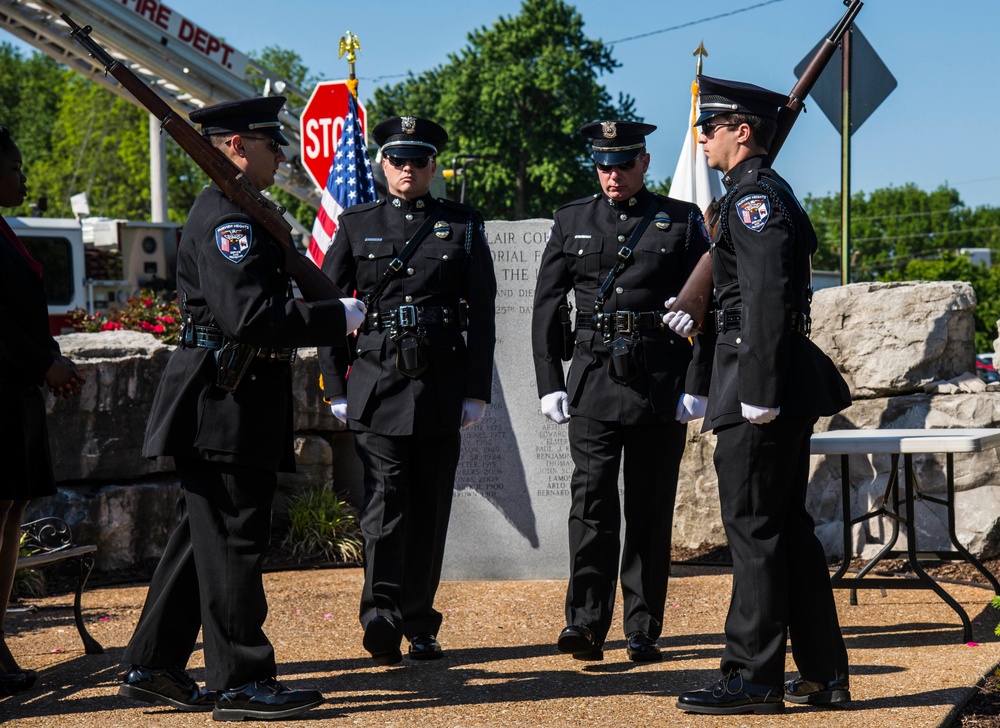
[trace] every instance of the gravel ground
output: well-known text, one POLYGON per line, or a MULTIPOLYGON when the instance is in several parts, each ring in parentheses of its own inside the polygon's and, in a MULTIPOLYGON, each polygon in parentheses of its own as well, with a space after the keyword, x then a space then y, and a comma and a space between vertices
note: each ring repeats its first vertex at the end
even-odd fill
MULTIPOLYGON (((657 726, 876 726, 951 726, 984 677, 1000 660, 1000 641, 992 634, 1000 613, 989 607, 989 591, 964 585, 945 585, 973 618, 975 644, 964 644, 957 615, 932 593, 924 590, 861 591, 858 606, 850 606, 846 590, 835 592, 852 664, 852 703, 835 710, 788 705, 785 716, 708 717, 685 714, 674 708, 678 693, 714 682, 723 645, 722 627, 732 580, 727 569, 679 566, 670 584, 666 631, 660 642, 668 659, 641 666, 626 660, 620 618, 614 623, 603 662, 578 662, 557 652, 553 643, 563 624, 564 581, 486 582, 444 582, 436 604, 446 617, 439 637, 447 652, 441 661, 377 667, 363 650, 356 610, 363 577, 358 568, 274 572, 264 576, 271 607, 266 629, 275 645, 281 679, 289 685, 321 688, 329 701, 289 725, 370 726, 657 726)), ((191 726, 211 724, 210 714, 185 714, 129 701, 116 696, 120 656, 139 615, 146 585, 90 588, 84 595, 85 618, 93 635, 107 649, 103 655, 85 655, 72 621, 71 595, 34 600, 40 611, 8 617, 7 642, 24 667, 40 670, 39 685, 32 692, 0 700, 0 721, 11 726, 191 726)), ((189 665, 195 678, 202 678, 200 650, 189 665)), ((967 726, 997 725, 975 721, 967 726)))

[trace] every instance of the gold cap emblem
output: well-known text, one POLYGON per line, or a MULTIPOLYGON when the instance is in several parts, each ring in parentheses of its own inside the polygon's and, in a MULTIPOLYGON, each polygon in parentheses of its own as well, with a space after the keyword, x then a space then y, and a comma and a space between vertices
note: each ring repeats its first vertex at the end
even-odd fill
POLYGON ((601 121, 602 131, 604 138, 609 139, 614 139, 616 136, 616 122, 612 121, 601 121))
POLYGON ((401 119, 402 131, 407 134, 411 134, 415 133, 416 129, 416 118, 411 116, 402 116, 401 119))

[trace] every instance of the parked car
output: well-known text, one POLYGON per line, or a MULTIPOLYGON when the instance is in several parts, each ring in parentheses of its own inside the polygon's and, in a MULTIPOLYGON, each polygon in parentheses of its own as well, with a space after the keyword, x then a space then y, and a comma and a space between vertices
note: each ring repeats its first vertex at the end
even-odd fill
POLYGON ((993 363, 993 353, 976 354, 976 371, 981 380, 988 384, 995 382, 1000 381, 1000 374, 996 370, 993 363))

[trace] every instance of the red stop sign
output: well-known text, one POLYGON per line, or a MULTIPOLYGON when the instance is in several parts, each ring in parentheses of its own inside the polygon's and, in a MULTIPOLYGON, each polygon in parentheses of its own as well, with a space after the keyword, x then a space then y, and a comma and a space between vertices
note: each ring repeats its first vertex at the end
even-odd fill
MULTIPOLYGON (((348 98, 349 92, 346 80, 318 83, 304 108, 300 117, 300 129, 302 149, 302 165, 317 186, 322 189, 326 184, 336 145, 340 138, 348 108, 348 98)), ((366 117, 364 108, 359 101, 357 105, 363 132, 366 138, 366 117)))

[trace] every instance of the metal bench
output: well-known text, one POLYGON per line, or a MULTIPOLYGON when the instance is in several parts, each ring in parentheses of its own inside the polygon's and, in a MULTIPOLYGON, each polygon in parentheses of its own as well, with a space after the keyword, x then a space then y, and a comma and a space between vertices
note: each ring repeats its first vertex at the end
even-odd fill
MULTIPOLYGON (((40 568, 62 561, 71 561, 76 563, 78 571, 74 603, 74 617, 77 628, 84 645, 86 654, 100 654, 104 652, 103 648, 88 632, 82 616, 81 598, 84 587, 94 566, 93 554, 97 551, 96 545, 78 545, 74 543, 69 525, 60 518, 49 517, 22 524, 22 532, 26 537, 22 543, 22 548, 27 550, 30 554, 19 556, 16 568, 40 568)), ((34 607, 28 606, 16 611, 34 611, 34 607)))

